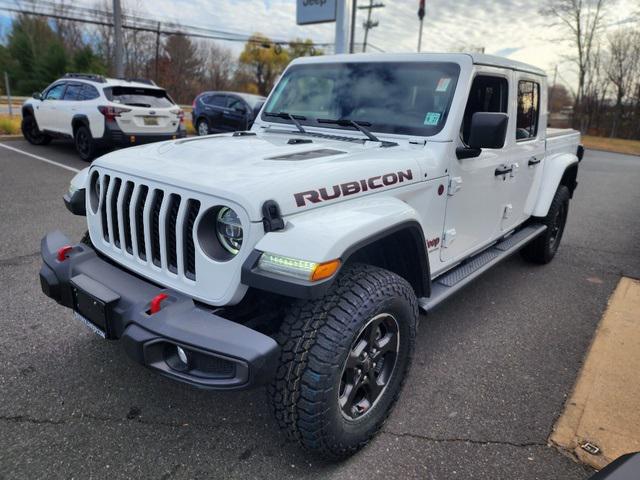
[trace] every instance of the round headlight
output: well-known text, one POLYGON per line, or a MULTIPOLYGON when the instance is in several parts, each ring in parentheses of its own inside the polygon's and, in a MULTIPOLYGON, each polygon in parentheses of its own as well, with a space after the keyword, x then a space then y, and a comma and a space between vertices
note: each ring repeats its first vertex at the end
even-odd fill
POLYGON ((242 245, 243 237, 243 229, 239 218, 235 211, 227 207, 222 207, 218 212, 216 219, 216 232, 221 245, 231 254, 236 255, 239 251, 242 245))

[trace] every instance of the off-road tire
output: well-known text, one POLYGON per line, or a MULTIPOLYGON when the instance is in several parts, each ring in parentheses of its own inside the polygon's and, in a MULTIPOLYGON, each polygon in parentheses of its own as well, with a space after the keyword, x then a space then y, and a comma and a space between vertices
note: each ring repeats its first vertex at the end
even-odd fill
POLYGON ((88 162, 92 161, 97 155, 98 157, 99 150, 95 141, 92 136, 90 129, 85 125, 81 125, 74 131, 74 142, 76 150, 81 159, 88 162))
POLYGON ((203 118, 199 119, 198 119, 195 126, 196 132, 198 136, 208 135, 212 133, 211 128, 207 119, 203 118), (201 132, 202 127, 206 127, 206 129, 207 133, 201 132))
POLYGON ((84 244, 93 248, 93 244, 90 237, 89 231, 87 229, 81 238, 80 242, 84 244))
POLYGON ((23 117, 21 124, 21 129, 24 137, 30 144, 37 145, 46 145, 50 143, 52 139, 50 136, 40 131, 35 118, 32 114, 28 114, 23 117))
POLYGON ((276 419, 289 438, 296 440, 304 447, 324 457, 339 459, 350 456, 367 444, 383 425, 398 397, 413 354, 418 314, 418 304, 413 290, 407 281, 392 272, 368 265, 355 264, 345 266, 327 294, 318 300, 297 302, 291 307, 282 324, 276 339, 281 347, 280 361, 275 379, 267 389, 276 419), (365 415, 353 420, 345 416, 338 402, 342 378, 347 358, 355 341, 369 321, 382 313, 388 313, 395 317, 400 337, 394 366, 385 387, 365 415))
POLYGON ((560 185, 557 190, 550 206, 547 216, 543 218, 534 218, 534 220, 547 226, 546 231, 522 249, 521 254, 524 259, 533 263, 542 264, 549 263, 554 257, 559 247, 563 234, 568 214, 570 194, 568 189, 565 185, 560 185))

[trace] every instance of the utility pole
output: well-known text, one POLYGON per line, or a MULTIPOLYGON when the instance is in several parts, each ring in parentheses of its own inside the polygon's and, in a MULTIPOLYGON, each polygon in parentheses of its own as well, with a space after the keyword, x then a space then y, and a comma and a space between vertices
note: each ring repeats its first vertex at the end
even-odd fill
POLYGON ((367 9, 367 20, 363 23, 363 27, 365 31, 364 39, 363 44, 363 52, 367 51, 366 50, 369 30, 379 25, 379 21, 372 21, 371 18, 372 10, 375 8, 382 8, 386 6, 382 3, 373 4, 373 0, 369 0, 369 5, 365 6, 360 6, 356 8, 361 9, 367 9))
POLYGON ((155 74, 154 81, 159 82, 159 57, 160 35, 160 26, 162 25, 158 21, 156 34, 155 55, 155 74))
POLYGON ((420 22, 419 31, 418 46, 417 51, 419 52, 421 51, 421 47, 423 31, 423 24, 425 13, 425 0, 420 0, 419 6, 418 15, 420 22))
POLYGON ((124 70, 123 41, 122 16, 121 5, 120 0, 113 0, 114 31, 115 43, 115 62, 116 78, 124 78, 125 73, 124 70))
POLYGON ((349 53, 354 53, 355 37, 356 14, 357 12, 357 0, 352 0, 351 24, 350 37, 350 44, 349 53))
POLYGON ((336 9, 337 7, 336 15, 335 38, 335 53, 338 54, 348 53, 349 47, 348 43, 349 43, 349 0, 336 0, 336 9))

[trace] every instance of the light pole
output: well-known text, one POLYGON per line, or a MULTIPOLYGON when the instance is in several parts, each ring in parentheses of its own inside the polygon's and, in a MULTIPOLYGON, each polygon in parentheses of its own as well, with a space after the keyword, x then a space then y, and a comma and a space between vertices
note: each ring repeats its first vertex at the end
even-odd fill
POLYGON ((419 31, 418 46, 417 51, 419 52, 421 51, 421 47, 423 30, 423 22, 425 14, 425 0, 420 0, 419 6, 418 15, 420 22, 419 31))
POLYGON ((116 78, 124 78, 125 72, 124 73, 123 43, 122 16, 120 0, 113 0, 114 31, 115 42, 115 62, 116 78))

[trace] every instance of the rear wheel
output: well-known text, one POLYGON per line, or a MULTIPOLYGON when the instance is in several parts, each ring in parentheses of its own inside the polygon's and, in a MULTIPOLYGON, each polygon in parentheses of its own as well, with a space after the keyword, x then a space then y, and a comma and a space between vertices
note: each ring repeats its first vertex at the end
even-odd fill
POLYGON ((210 128, 207 120, 205 119, 199 119, 196 124, 197 132, 199 136, 205 136, 210 134, 210 128))
POLYGON ((51 140, 50 136, 40 131, 35 118, 33 115, 25 115, 22 121, 21 126, 23 135, 28 142, 34 145, 47 145, 51 140))
POLYGON ((76 130, 74 137, 75 147, 81 159, 85 161, 92 161, 97 155, 98 151, 96 143, 92 136, 88 127, 84 125, 80 125, 76 130))
POLYGON ((555 255, 559 247, 563 234, 568 214, 570 194, 568 189, 565 185, 560 185, 555 195, 546 217, 538 219, 540 223, 547 225, 547 230, 521 250, 522 256, 527 260, 534 263, 543 264, 549 263, 555 255))
POLYGON ((405 280, 393 273, 376 267, 355 264, 346 266, 326 296, 314 301, 302 301, 294 304, 284 320, 277 338, 281 348, 281 356, 276 378, 269 388, 271 402, 277 420, 286 433, 306 448, 327 457, 342 458, 351 455, 364 446, 379 430, 388 416, 399 395, 413 352, 418 312, 417 300, 412 288, 405 280))

